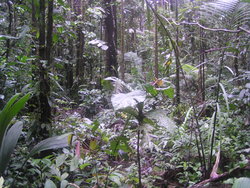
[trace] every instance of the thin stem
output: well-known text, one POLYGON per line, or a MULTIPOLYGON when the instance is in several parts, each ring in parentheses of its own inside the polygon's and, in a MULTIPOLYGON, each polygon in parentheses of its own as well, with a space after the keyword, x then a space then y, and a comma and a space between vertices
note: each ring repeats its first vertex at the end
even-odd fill
POLYGON ((220 66, 218 78, 217 88, 216 95, 216 103, 215 114, 213 124, 212 138, 211 141, 210 155, 209 164, 209 170, 213 169, 212 168, 212 163, 213 149, 214 145, 215 131, 216 125, 217 113, 218 109, 217 105, 219 100, 219 91, 220 86, 219 86, 221 78, 222 70, 222 68, 224 60, 224 51, 223 51, 220 63, 220 66))
MULTIPOLYGON (((138 188, 142 188, 141 175, 141 169, 140 154, 140 129, 138 129, 137 134, 137 156, 138 168, 139 182, 138 188)), ((141 127, 140 124, 139 122, 139 127, 141 127)))

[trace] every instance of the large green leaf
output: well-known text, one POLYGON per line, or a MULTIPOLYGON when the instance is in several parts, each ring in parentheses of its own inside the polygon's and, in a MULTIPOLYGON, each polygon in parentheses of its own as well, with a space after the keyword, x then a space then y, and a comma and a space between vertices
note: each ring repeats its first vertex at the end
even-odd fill
POLYGON ((22 132, 23 125, 24 124, 20 121, 16 123, 7 131, 5 136, 4 137, 2 144, 0 148, 0 174, 3 173, 10 159, 10 157, 12 153, 13 152, 19 138, 22 132))
POLYGON ((70 143, 68 142, 70 136, 71 138, 71 133, 68 133, 63 135, 51 137, 46 139, 42 141, 36 145, 35 145, 33 149, 31 150, 29 155, 32 156, 35 154, 39 153, 39 152, 51 149, 57 149, 61 148, 68 147, 70 143))
POLYGON ((30 94, 27 94, 18 100, 17 99, 20 95, 21 94, 16 94, 11 98, 5 106, 3 110, 0 113, 0 147, 1 147, 6 131, 10 125, 11 120, 16 116, 18 112, 22 109, 29 98, 30 96, 30 94))

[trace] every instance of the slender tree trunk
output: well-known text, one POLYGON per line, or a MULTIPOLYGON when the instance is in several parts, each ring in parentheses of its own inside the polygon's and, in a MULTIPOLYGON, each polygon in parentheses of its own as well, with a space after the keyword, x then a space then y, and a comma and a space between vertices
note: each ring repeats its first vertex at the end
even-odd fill
MULTIPOLYGON (((10 2, 12 1, 6 0, 8 8, 9 14, 9 20, 8 31, 8 35, 11 35, 12 31, 12 27, 13 15, 13 11, 12 4, 14 3, 10 2)), ((6 59, 8 60, 11 47, 10 42, 10 41, 8 38, 6 41, 6 59)))
MULTIPOLYGON (((72 38, 68 38, 68 45, 69 49, 68 58, 68 63, 66 63, 64 64, 65 70, 65 84, 66 88, 70 91, 68 92, 71 93, 71 89, 73 85, 74 79, 74 74, 72 61, 73 61, 75 53, 74 54, 74 50, 73 39, 72 38)), ((74 7, 73 0, 68 0, 69 6, 70 4, 71 12, 74 12, 74 7)), ((69 20, 73 21, 73 20, 71 13, 68 17, 69 20)))
POLYGON ((111 4, 115 3, 111 0, 106 0, 102 1, 104 2, 105 13, 106 13, 104 21, 105 29, 105 36, 107 44, 109 48, 106 51, 106 65, 105 70, 106 76, 118 76, 117 70, 118 68, 117 60, 116 41, 116 34, 115 29, 116 31, 115 24, 115 19, 113 11, 113 5, 111 4))
MULTIPOLYGON (((238 77, 239 75, 239 65, 238 60, 239 54, 238 50, 237 50, 234 55, 234 62, 235 76, 238 77)), ((239 42, 239 33, 237 33, 236 43, 238 44, 239 42)), ((236 28, 239 29, 239 27, 236 28)))
POLYGON ((175 0, 169 0, 170 8, 171 11, 174 11, 174 2, 173 1, 175 0))
MULTIPOLYGON (((179 58, 180 53, 179 55, 179 50, 177 50, 178 52, 178 54, 176 54, 176 84, 175 82, 176 92, 175 101, 176 105, 179 105, 180 103, 180 65, 181 67, 180 63, 179 58)), ((177 26, 176 35, 176 45, 178 49, 179 43, 179 29, 177 26)), ((178 0, 175 0, 176 16, 175 14, 176 18, 177 23, 178 21, 178 0)), ((171 3, 173 3, 172 1, 171 3)))
POLYGON ((46 48, 47 52, 46 50, 47 65, 50 66, 51 66, 52 62, 52 56, 51 58, 53 43, 52 39, 53 29, 53 4, 54 0, 48 0, 48 15, 47 32, 47 41, 46 48))
MULTIPOLYGON (((155 78, 159 79, 158 78, 159 76, 159 72, 158 57, 158 28, 157 17, 155 14, 154 19, 155 24, 154 22, 155 27, 154 30, 155 28, 154 35, 155 35, 154 38, 154 48, 155 46, 154 54, 155 52, 154 56, 155 54, 154 59, 154 74, 155 78)), ((157 11, 157 1, 155 1, 155 11, 157 11)))
MULTIPOLYGON (((39 65, 40 78, 39 76, 40 88, 39 96, 40 108, 40 120, 41 124, 50 124, 51 122, 51 106, 50 108, 48 97, 49 97, 50 87, 48 80, 48 75, 46 66, 46 49, 45 42, 46 44, 45 27, 45 0, 40 0, 40 7, 39 26, 39 34, 40 32, 39 39, 39 56, 40 60, 39 65)), ((43 136, 48 136, 47 133, 48 133, 46 129, 42 129, 40 133, 42 137, 43 136)))
POLYGON ((205 62, 204 46, 203 38, 204 38, 203 30, 204 29, 200 28, 200 55, 199 60, 200 58, 199 74, 199 90, 201 102, 205 101, 205 69, 204 60, 205 62))
MULTIPOLYGON (((83 32, 83 28, 82 25, 78 25, 77 29, 78 41, 77 46, 76 59, 77 57, 76 66, 76 77, 79 79, 80 83, 82 79, 83 81, 84 75, 84 61, 83 57, 85 41, 85 37, 83 32)), ((79 5, 77 5, 76 9, 77 15, 82 15, 82 22, 83 20, 83 8, 82 10, 83 4, 83 0, 78 1, 80 2, 79 5)))
POLYGON ((120 69, 120 76, 123 81, 124 79, 125 70, 124 59, 124 55, 125 51, 124 44, 124 28, 125 30, 124 25, 124 0, 121 0, 121 54, 120 69))

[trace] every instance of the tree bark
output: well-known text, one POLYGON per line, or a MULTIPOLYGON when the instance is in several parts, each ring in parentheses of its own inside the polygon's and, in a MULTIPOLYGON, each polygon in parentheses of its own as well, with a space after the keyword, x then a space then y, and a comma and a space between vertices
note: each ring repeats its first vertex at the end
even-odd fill
MULTIPOLYGON (((45 27, 46 29, 45 20, 45 0, 40 0, 40 7, 39 26, 39 34, 40 32, 39 39, 39 74, 39 79, 40 85, 39 83, 40 89, 39 93, 40 111, 40 123, 43 124, 50 124, 51 122, 51 108, 49 104, 49 98, 48 100, 50 89, 50 85, 49 85, 47 69, 46 60, 46 49, 45 42, 46 44, 45 27)), ((41 129, 41 133, 40 131, 41 136, 47 136, 48 130, 45 129, 41 129)))
MULTIPOLYGON (((154 23, 155 27, 154 34, 155 35, 154 38, 154 48, 155 46, 154 54, 155 52, 154 56, 155 54, 154 61, 154 75, 157 80, 159 76, 158 56, 158 33, 157 18, 155 14, 154 19, 154 23)), ((157 13, 157 1, 155 1, 155 10, 157 13)))
POLYGON ((54 0, 48 0, 48 15, 47 32, 47 36, 46 53, 47 65, 50 66, 51 66, 52 62, 51 52, 52 52, 53 43, 52 39, 53 29, 53 4, 54 0))
POLYGON ((124 63, 124 55, 125 51, 124 44, 125 40, 124 42, 124 28, 125 30, 124 25, 124 0, 121 0, 121 54, 120 69, 120 76, 123 81, 124 79, 125 68, 124 63))
MULTIPOLYGON (((11 37, 12 29, 13 13, 12 11, 13 11, 12 5, 14 4, 10 1, 8 0, 6 0, 8 8, 9 14, 9 18, 8 31, 8 35, 10 35, 11 37)), ((10 39, 7 39, 6 42, 6 58, 8 62, 8 60, 11 47, 10 43, 10 39)))
POLYGON ((199 70, 199 90, 200 98, 201 102, 205 101, 205 67, 204 62, 205 60, 204 45, 203 39, 204 37, 203 29, 201 27, 200 30, 200 52, 199 63, 200 61, 199 70))
MULTIPOLYGON (((180 65, 181 67, 179 60, 179 50, 178 50, 178 54, 176 54, 176 84, 175 82, 176 92, 175 101, 176 105, 179 105, 180 103, 180 65)), ((178 0, 175 0, 176 16, 175 14, 176 18, 177 23, 178 21, 178 13, 179 15, 178 10, 178 0)), ((179 44, 179 30, 177 26, 176 33, 176 43, 178 49, 179 44)))
POLYGON ((108 48, 106 51, 106 63, 105 70, 106 76, 113 76, 118 77, 118 71, 117 73, 118 66, 117 59, 116 40, 116 36, 115 29, 116 31, 115 24, 115 19, 113 11, 113 3, 115 3, 111 0, 103 0, 105 12, 106 13, 104 21, 105 31, 105 36, 108 47, 108 48))

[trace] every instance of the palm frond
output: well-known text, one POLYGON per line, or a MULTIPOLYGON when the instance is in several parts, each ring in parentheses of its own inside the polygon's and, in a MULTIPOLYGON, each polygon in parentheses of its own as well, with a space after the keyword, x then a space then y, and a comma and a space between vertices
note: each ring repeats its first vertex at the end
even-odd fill
POLYGON ((239 0, 219 0, 217 1, 204 4, 201 8, 201 19, 205 20, 207 23, 223 25, 228 28, 236 28, 250 23, 250 3, 242 2, 239 0))

